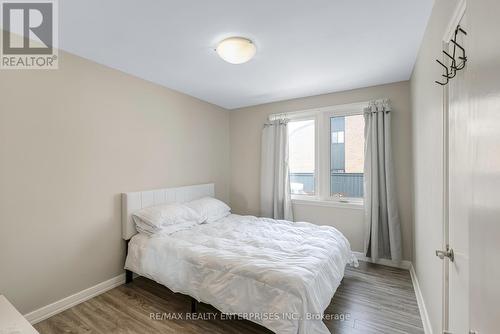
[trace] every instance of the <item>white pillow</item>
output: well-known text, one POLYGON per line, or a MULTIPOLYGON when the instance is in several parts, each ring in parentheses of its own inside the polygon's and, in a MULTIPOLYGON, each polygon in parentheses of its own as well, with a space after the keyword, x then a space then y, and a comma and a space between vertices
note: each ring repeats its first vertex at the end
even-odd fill
POLYGON ((133 219, 137 226, 143 229, 147 229, 152 232, 160 230, 166 226, 187 222, 203 223, 206 219, 206 217, 199 214, 194 210, 183 204, 177 203, 172 204, 166 204, 145 208, 133 213, 133 219))
POLYGON ((229 206, 223 202, 212 197, 205 197, 200 199, 199 199, 186 203, 185 202, 186 206, 190 207, 200 215, 206 217, 206 222, 212 222, 220 219, 225 217, 229 215, 231 210, 229 206))

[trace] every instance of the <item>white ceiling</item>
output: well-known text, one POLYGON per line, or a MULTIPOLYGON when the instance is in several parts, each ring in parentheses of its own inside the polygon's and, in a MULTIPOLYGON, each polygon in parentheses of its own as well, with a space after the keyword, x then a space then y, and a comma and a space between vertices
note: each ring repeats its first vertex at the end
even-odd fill
POLYGON ((434 0, 153 0, 59 0, 60 20, 60 47, 67 51, 229 109, 287 99, 376 85, 409 79, 434 0), (257 54, 250 62, 240 65, 232 65, 223 61, 213 50, 219 40, 234 35, 252 38, 257 47, 257 54))

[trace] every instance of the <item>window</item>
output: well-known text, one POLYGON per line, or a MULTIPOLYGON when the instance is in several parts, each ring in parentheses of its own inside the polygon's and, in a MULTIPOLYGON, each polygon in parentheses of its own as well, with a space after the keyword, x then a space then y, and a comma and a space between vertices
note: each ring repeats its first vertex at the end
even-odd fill
POLYGON ((344 131, 333 131, 332 134, 332 144, 337 144, 344 143, 344 131))
POLYGON ((289 163, 290 179, 291 193, 299 195, 315 195, 315 120, 302 120, 300 121, 291 121, 288 125, 289 147, 289 163))
POLYGON ((354 115, 350 116, 338 116, 330 117, 330 132, 333 139, 330 148, 330 195, 340 197, 359 198, 363 198, 363 180, 364 158, 364 119, 363 115, 354 115))
POLYGON ((361 203, 363 198, 364 166, 364 122, 363 109, 367 103, 355 104, 325 108, 288 114, 290 121, 288 125, 289 145, 289 162, 291 193, 295 199, 344 202, 361 203))

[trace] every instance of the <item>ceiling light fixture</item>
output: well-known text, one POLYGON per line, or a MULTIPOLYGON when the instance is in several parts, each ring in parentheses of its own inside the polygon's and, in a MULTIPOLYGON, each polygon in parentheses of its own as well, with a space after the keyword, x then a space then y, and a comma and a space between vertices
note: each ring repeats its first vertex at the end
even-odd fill
POLYGON ((246 38, 240 37, 231 37, 221 41, 215 50, 222 59, 232 64, 241 64, 247 62, 252 59, 256 52, 256 48, 252 41, 246 38))

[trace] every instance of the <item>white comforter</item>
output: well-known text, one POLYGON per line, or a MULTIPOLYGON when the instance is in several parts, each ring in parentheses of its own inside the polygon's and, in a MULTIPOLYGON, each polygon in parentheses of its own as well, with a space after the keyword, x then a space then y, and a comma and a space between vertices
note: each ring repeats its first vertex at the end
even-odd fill
POLYGON ((328 334, 329 330, 320 319, 333 296, 343 277, 346 263, 358 265, 347 240, 336 228, 305 223, 299 223, 248 216, 231 215, 216 222, 191 227, 172 233, 164 233, 150 237, 139 234, 131 238, 125 268, 163 284, 175 292, 186 294, 214 306, 224 313, 236 313, 264 326, 279 334, 328 334))

